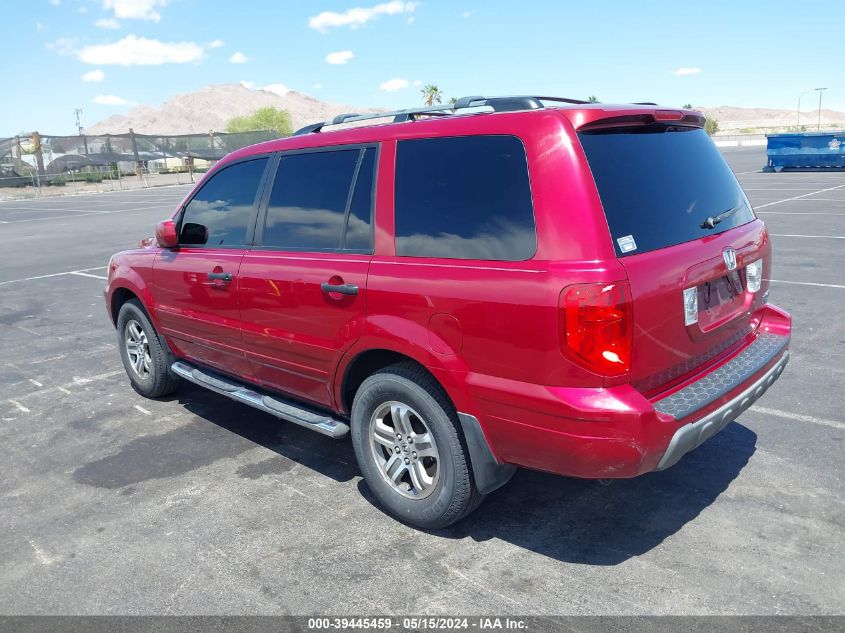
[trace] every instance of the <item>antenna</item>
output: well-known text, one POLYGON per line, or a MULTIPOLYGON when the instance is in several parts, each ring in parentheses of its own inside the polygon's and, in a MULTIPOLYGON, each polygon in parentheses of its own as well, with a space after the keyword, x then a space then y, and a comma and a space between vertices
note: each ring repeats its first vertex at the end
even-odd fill
POLYGON ((83 112, 82 108, 78 107, 74 109, 75 121, 79 136, 83 135, 84 131, 83 127, 81 123, 81 116, 83 112))

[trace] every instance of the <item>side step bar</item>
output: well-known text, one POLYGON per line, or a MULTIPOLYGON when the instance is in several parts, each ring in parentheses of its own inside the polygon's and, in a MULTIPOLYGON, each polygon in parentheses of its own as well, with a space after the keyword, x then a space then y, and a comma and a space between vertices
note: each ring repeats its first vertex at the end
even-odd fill
POLYGON ((184 379, 280 418, 336 439, 343 437, 349 433, 349 427, 345 422, 285 400, 279 397, 260 393, 231 379, 220 376, 195 367, 182 361, 176 361, 171 367, 171 372, 184 379))

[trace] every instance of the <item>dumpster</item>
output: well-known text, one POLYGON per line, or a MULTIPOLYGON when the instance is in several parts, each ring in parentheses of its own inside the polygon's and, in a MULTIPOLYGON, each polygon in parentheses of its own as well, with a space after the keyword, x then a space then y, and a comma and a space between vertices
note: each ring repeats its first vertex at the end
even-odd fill
POLYGON ((845 168, 845 130, 835 132, 816 132, 773 134, 767 134, 767 155, 768 161, 766 170, 779 172, 783 169, 830 168, 845 168))

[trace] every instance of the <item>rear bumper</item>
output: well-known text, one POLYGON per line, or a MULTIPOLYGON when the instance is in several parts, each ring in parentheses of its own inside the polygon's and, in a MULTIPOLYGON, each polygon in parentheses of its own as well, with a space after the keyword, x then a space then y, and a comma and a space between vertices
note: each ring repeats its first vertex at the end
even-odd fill
POLYGON ((720 430, 757 400, 781 374, 787 362, 791 323, 789 315, 769 305, 755 339, 732 356, 672 393, 650 400, 629 385, 600 389, 569 388, 526 384, 500 378, 469 374, 467 388, 492 453, 500 463, 512 464, 568 476, 591 478, 629 478, 648 472, 667 468, 720 430))
POLYGON ((779 360, 749 386, 726 403, 699 420, 681 427, 676 431, 655 470, 663 470, 677 463, 683 455, 696 448, 709 438, 716 434, 759 399, 781 374, 788 363, 789 357, 789 351, 784 351, 779 360))

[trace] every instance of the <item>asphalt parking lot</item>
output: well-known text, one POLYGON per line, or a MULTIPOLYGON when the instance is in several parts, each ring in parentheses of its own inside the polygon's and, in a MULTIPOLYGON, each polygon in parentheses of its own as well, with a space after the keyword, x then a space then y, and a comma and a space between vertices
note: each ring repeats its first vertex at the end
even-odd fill
POLYGON ((136 395, 125 378, 101 296, 108 256, 147 237, 189 189, 181 187, 0 203, 0 561, 0 614, 383 614, 842 614, 845 610, 845 318, 845 173, 761 173, 763 149, 725 149, 725 154, 773 236, 775 255, 770 300, 794 314, 791 364, 764 400, 670 470, 609 485, 522 471, 464 522, 434 535, 413 530, 381 513, 361 480, 349 441, 333 441, 188 385, 174 398, 153 402, 136 395))

